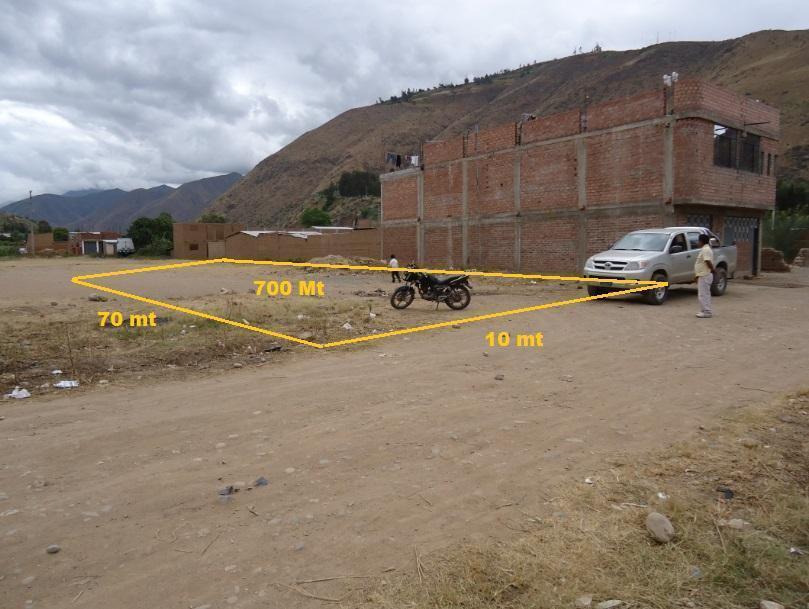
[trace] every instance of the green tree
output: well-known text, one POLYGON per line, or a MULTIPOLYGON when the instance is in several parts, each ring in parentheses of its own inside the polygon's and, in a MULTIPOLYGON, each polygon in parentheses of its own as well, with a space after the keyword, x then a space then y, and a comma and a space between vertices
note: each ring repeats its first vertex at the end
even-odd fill
POLYGON ((53 235, 54 241, 59 242, 65 242, 69 240, 69 232, 67 228, 61 227, 55 227, 53 230, 53 235))
POLYGON ((38 220, 37 225, 36 232, 40 234, 47 233, 51 233, 52 229, 49 223, 45 220, 38 220))
POLYGON ((200 217, 198 221, 202 223, 225 223, 228 221, 224 215, 214 212, 206 212, 200 217))
POLYGON ((305 210, 301 215, 300 221, 303 227, 320 226, 327 226, 331 224, 331 219, 329 214, 327 211, 313 207, 305 210))
POLYGON ((154 243, 161 242, 160 250, 165 250, 168 242, 170 251, 173 239, 173 220, 169 213, 165 212, 160 214, 157 218, 152 218, 142 217, 135 220, 130 226, 127 232, 127 236, 132 238, 135 247, 139 250, 147 247, 154 243))
POLYGON ((779 179, 776 188, 776 208, 779 210, 788 210, 803 207, 809 207, 809 182, 799 178, 794 180, 779 179))

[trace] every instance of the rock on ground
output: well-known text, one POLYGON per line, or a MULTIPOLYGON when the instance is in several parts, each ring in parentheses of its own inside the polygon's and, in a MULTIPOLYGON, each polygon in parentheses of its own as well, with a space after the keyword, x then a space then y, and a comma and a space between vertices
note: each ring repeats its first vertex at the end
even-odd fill
POLYGON ((584 595, 579 597, 575 601, 575 607, 579 609, 586 609, 592 606, 592 595, 584 595))
POLYGON ((773 601, 765 600, 761 600, 759 605, 759 609, 785 609, 783 605, 779 603, 773 601))
POLYGON ((675 537, 675 531, 673 525, 667 517, 657 512, 651 512, 646 519, 646 527, 651 536, 657 541, 661 543, 668 543, 675 537))

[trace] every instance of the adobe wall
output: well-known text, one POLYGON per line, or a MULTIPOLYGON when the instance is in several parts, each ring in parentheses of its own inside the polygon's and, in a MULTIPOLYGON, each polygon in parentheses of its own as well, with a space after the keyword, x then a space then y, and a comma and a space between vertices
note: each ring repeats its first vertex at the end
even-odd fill
POLYGON ((173 223, 173 246, 172 257, 186 259, 206 259, 208 255, 207 242, 212 241, 224 241, 227 236, 244 229, 243 225, 235 223, 173 223))

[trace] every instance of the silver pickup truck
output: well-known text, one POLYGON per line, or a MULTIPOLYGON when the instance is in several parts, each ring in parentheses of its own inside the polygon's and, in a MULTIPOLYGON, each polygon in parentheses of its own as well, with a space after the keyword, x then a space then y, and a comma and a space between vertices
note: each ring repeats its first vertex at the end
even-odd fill
MULTIPOLYGON (((736 245, 722 246, 717 236, 708 229, 700 227, 669 227, 657 229, 648 229, 631 232, 620 239, 608 250, 592 256, 586 261, 583 276, 606 279, 628 279, 661 281, 671 284, 685 284, 695 282, 694 264, 700 248, 698 238, 701 233, 709 235, 714 254, 715 273, 711 293, 715 296, 720 296, 726 291, 728 278, 733 278, 736 268, 737 254, 736 245)), ((662 305, 668 295, 668 286, 643 292, 644 299, 651 304, 662 305)), ((600 283, 588 285, 588 293, 592 296, 619 289, 627 289, 627 284, 600 283)))

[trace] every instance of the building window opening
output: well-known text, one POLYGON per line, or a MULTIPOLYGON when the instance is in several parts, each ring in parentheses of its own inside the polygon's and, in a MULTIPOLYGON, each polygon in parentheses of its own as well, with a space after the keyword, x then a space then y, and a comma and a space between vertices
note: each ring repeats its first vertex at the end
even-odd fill
POLYGON ((721 167, 736 168, 737 162, 738 134, 738 130, 716 124, 714 127, 714 164, 721 167))
POLYGON ((192 251, 197 251, 199 248, 199 244, 195 243, 191 243, 190 245, 189 243, 189 250, 192 251))
POLYGON ((772 154, 768 152, 767 156, 767 160, 766 175, 770 176, 772 171, 772 154))
POLYGON ((741 157, 740 158, 739 169, 744 171, 756 173, 761 173, 761 166, 759 162, 760 157, 761 137, 756 135, 748 134, 742 139, 741 157))
POLYGON ((721 125, 714 124, 714 165, 760 174, 764 172, 764 155, 761 149, 761 136, 743 133, 739 130, 721 125))

